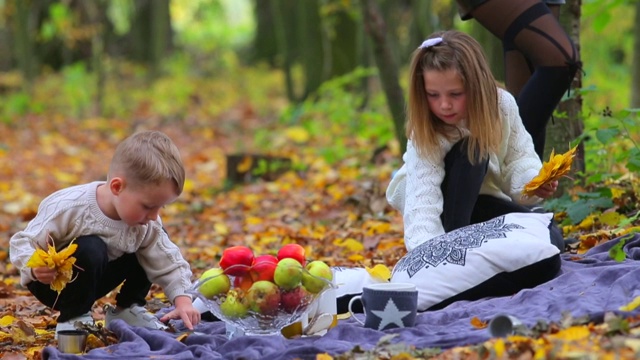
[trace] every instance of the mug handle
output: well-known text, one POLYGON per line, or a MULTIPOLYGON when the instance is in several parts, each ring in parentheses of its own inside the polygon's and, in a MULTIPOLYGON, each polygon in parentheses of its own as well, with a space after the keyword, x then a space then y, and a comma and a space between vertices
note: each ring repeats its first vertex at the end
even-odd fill
MULTIPOLYGON (((357 296, 352 297, 349 302, 348 305, 348 309, 351 315, 356 321, 362 325, 364 325, 364 322, 357 318, 352 310, 352 304, 356 301, 362 301, 361 298, 363 296, 359 295, 355 295, 357 296)), ((363 311, 364 309, 364 303, 363 305, 363 311)))

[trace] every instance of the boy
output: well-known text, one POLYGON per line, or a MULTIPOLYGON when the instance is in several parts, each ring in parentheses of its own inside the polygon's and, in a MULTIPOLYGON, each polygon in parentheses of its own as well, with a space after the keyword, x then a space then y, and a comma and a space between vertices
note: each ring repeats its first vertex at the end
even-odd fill
POLYGON ((169 137, 159 131, 144 131, 132 135, 117 146, 109 168, 107 181, 97 181, 60 190, 45 198, 40 205, 36 216, 25 229, 13 235, 10 241, 10 260, 20 272, 22 282, 40 302, 60 311, 56 331, 75 328, 75 321, 92 322, 91 309, 95 301, 110 292, 124 281, 116 300, 117 306, 106 312, 106 325, 119 318, 131 325, 157 329, 167 329, 163 322, 180 317, 190 331, 200 320, 200 313, 193 307, 191 297, 185 291, 190 287, 192 273, 189 265, 182 257, 179 249, 169 238, 163 228, 159 213, 162 207, 176 200, 183 190, 185 174, 179 151, 169 137), (56 270, 45 267, 30 268, 26 266, 37 246, 46 250, 49 236, 58 251, 66 247, 73 241, 78 247, 73 255, 76 259, 72 279, 59 294, 51 289, 50 285, 56 275, 56 270), (176 307, 159 320, 143 308, 152 282, 160 285, 176 307))

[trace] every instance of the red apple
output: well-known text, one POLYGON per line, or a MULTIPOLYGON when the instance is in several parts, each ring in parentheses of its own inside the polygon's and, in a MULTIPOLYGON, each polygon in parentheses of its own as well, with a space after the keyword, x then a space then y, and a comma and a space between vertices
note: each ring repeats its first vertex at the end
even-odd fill
POLYGON ((252 267, 250 273, 253 281, 265 280, 269 281, 273 281, 274 274, 278 261, 277 257, 270 255, 261 255, 254 258, 252 267))
POLYGON ((260 314, 267 315, 272 315, 277 313, 281 298, 280 291, 277 285, 272 282, 262 280, 264 281, 258 281, 253 284, 247 292, 245 300, 251 310, 260 314))
POLYGON ((310 294, 303 286, 299 286, 291 290, 287 291, 281 293, 281 308, 285 311, 289 313, 293 313, 297 309, 302 306, 306 306, 308 303, 310 294))
POLYGON ((305 249, 299 244, 292 243, 284 245, 280 248, 277 254, 277 259, 281 260, 285 258, 292 258, 296 260, 304 267, 306 262, 305 255, 305 249))
POLYGON ((238 275, 233 278, 233 287, 236 289, 240 289, 247 292, 254 282, 250 274, 248 273, 243 273, 245 274, 238 275))
POLYGON ((254 255, 252 250, 245 246, 232 246, 224 250, 219 264, 222 269, 224 269, 227 275, 240 275, 248 272, 251 265, 254 259, 254 255), (244 265, 235 267, 234 265, 244 265))

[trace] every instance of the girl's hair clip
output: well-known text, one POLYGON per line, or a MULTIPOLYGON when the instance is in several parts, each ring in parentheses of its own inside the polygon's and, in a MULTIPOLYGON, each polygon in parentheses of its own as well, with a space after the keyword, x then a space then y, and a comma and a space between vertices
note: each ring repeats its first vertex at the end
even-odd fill
POLYGON ((439 44, 443 42, 443 40, 441 37, 437 37, 435 38, 431 38, 424 41, 423 42, 418 48, 419 49, 425 49, 439 44))

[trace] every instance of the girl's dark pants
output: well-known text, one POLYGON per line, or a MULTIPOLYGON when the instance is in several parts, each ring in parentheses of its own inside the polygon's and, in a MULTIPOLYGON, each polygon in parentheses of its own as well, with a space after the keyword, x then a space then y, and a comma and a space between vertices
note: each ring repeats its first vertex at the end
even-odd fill
MULTIPOLYGON (((467 155, 467 141, 463 139, 454 145, 445 158, 445 176, 442 186, 444 204, 441 219, 446 233, 461 227, 489 220, 495 217, 515 212, 532 212, 529 208, 511 201, 504 200, 488 195, 480 195, 479 192, 488 168, 488 159, 471 164, 467 155)), ((433 310, 442 308, 458 300, 474 300, 489 296, 504 296, 513 294, 524 288, 531 288, 556 277, 560 267, 560 259, 558 255, 510 273, 499 274, 478 286, 473 288, 428 309, 433 310)), ((552 244, 564 252, 564 241, 560 229, 552 222, 548 225, 552 244)))
POLYGON ((107 251, 107 246, 99 236, 90 235, 76 238, 75 242, 78 246, 73 255, 76 259, 72 279, 59 294, 50 289, 50 285, 34 281, 28 284, 28 288, 37 299, 46 305, 60 311, 57 322, 62 322, 77 317, 90 311, 95 301, 106 295, 124 281, 124 283, 116 297, 116 302, 118 306, 126 308, 135 304, 143 306, 146 304, 146 298, 151 286, 144 270, 140 265, 135 254, 126 254, 109 262, 107 251))

